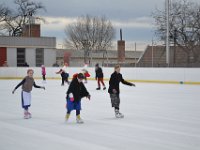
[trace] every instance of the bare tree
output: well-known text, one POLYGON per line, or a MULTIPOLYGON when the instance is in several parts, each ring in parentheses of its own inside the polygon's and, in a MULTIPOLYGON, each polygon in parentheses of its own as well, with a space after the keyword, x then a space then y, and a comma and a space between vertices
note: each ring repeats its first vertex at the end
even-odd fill
POLYGON ((76 22, 67 26, 66 27, 65 32, 67 37, 66 40, 66 46, 69 48, 74 48, 78 50, 86 49, 91 50, 104 50, 112 46, 112 41, 115 36, 115 31, 113 27, 111 22, 104 17, 92 17, 88 15, 80 17, 79 17, 76 22))
MULTIPOLYGON (((170 41, 181 48, 187 55, 188 56, 187 61, 189 63, 195 63, 199 61, 200 61, 200 48, 199 50, 200 42, 200 7, 197 3, 186 1, 188 0, 181 0, 177 1, 178 0, 171 2, 170 9, 169 23, 170 33, 170 41)), ((165 40, 166 30, 166 18, 165 11, 160 10, 156 10, 153 14, 156 24, 157 27, 156 34, 161 40, 165 40)))
MULTIPOLYGON (((5 30, 4 22, 5 18, 5 16, 9 13, 9 9, 2 4, 0 4, 0 31, 5 30)), ((0 35, 4 35, 4 33, 0 33, 0 35)))
MULTIPOLYGON (((22 30, 25 24, 30 23, 30 17, 31 17, 35 16, 38 12, 38 11, 42 9, 45 10, 45 7, 40 3, 32 2, 29 0, 15 0, 14 2, 17 6, 17 10, 12 10, 2 5, 1 4, 0 10, 2 7, 3 12, 1 15, 1 26, 0 30, 4 32, 5 33, 9 33, 9 35, 14 36, 19 36, 22 34, 22 30)), ((35 18, 36 19, 45 21, 42 18, 36 17, 35 18)))

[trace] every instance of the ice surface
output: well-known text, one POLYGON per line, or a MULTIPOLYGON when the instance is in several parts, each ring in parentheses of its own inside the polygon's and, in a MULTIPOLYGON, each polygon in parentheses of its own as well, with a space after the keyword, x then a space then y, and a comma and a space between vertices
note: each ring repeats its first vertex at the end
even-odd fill
MULTIPOLYGON (((27 120, 23 119, 23 110, 21 107, 21 88, 17 89, 14 95, 10 93, 16 85, 21 81, 19 80, 0 80, 0 150, 84 150, 88 149, 93 150, 200 150, 200 86, 191 85, 153 84, 136 83, 136 87, 130 87, 121 84, 121 112, 125 115, 125 119, 116 119, 114 116, 114 111, 111 107, 110 100, 107 90, 96 91, 97 84, 96 81, 88 81, 86 86, 91 95, 91 100, 82 99, 82 107, 81 116, 84 120, 84 124, 76 124, 75 117, 75 111, 71 114, 69 122, 65 122, 65 95, 68 85, 61 86, 61 80, 48 80, 45 86, 47 90, 37 89, 33 88, 32 95, 32 105, 30 108, 33 118, 27 120)), ((36 80, 37 85, 43 85, 42 80, 36 80)), ((108 82, 106 84, 108 88, 108 82)))

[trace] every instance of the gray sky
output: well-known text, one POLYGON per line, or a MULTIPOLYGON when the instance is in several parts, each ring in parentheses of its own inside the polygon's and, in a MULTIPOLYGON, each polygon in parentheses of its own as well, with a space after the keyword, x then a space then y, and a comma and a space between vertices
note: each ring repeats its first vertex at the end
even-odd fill
MULTIPOLYGON (((38 14, 46 19, 46 23, 41 25, 42 36, 55 36, 57 39, 57 44, 61 45, 65 37, 64 29, 66 25, 73 22, 77 17, 88 14, 92 16, 104 16, 112 22, 117 31, 116 36, 116 42, 119 38, 119 29, 122 28, 123 32, 123 39, 126 40, 126 45, 127 49, 134 49, 134 43, 137 42, 139 48, 139 45, 146 45, 151 43, 152 38, 154 38, 154 20, 151 15, 153 11, 157 8, 164 9, 165 0, 39 0, 31 0, 34 1, 41 2, 46 8, 47 12, 41 12, 38 14)), ((7 5, 13 4, 13 0, 0 0, 7 5)), ((192 1, 199 2, 199 0, 189 0, 192 1)))

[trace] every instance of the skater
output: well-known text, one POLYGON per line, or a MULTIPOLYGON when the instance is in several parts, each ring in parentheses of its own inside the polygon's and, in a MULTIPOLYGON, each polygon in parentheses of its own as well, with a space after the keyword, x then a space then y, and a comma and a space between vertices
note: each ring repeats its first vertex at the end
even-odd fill
POLYGON ((42 75, 43 81, 43 83, 46 83, 46 76, 45 78, 46 74, 46 69, 44 65, 42 65, 41 68, 42 75))
POLYGON ((74 77, 70 85, 69 86, 68 90, 66 94, 67 94, 66 98, 67 104, 66 103, 67 112, 65 118, 67 122, 69 120, 70 114, 72 110, 76 110, 76 119, 77 123, 83 123, 83 121, 80 116, 81 104, 81 100, 83 97, 87 97, 90 101, 90 95, 82 82, 83 78, 84 80, 84 75, 81 73, 74 75, 74 77))
POLYGON ((31 95, 32 87, 34 86, 36 88, 41 88, 45 90, 45 87, 36 85, 34 80, 33 77, 33 73, 34 73, 32 69, 28 69, 27 72, 27 76, 16 86, 12 92, 14 95, 15 90, 19 87, 22 86, 22 91, 21 95, 22 103, 22 107, 24 110, 24 119, 28 119, 32 117, 30 112, 28 111, 30 110, 28 110, 31 105, 31 95))
POLYGON ((135 84, 128 82, 124 80, 121 73, 120 72, 120 66, 118 65, 116 65, 114 69, 115 69, 114 73, 112 73, 112 74, 109 81, 109 87, 108 92, 110 95, 112 107, 114 107, 115 115, 116 118, 122 118, 125 116, 121 113, 120 113, 119 109, 120 105, 120 100, 119 93, 120 95, 119 83, 122 82, 124 84, 131 86, 135 86, 135 84))
POLYGON ((83 74, 85 78, 84 77, 85 83, 87 83, 87 78, 90 77, 90 74, 87 69, 88 68, 88 64, 86 63, 83 68, 82 71, 83 74))
POLYGON ((68 80, 69 74, 68 63, 65 62, 63 68, 61 69, 57 72, 55 73, 57 74, 61 74, 62 80, 61 86, 64 86, 64 82, 67 82, 69 85, 70 82, 68 80))
POLYGON ((101 88, 100 82, 103 86, 103 90, 107 89, 106 88, 105 83, 104 85, 103 76, 104 78, 103 73, 101 66, 100 68, 98 62, 95 66, 95 71, 96 75, 95 79, 97 80, 98 84, 98 88, 96 88, 96 90, 100 90, 101 88))

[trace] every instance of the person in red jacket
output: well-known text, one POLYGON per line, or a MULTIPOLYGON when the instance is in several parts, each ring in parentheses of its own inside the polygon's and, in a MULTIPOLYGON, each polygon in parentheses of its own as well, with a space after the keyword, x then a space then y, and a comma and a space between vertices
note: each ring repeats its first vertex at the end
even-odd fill
POLYGON ((121 82, 126 85, 133 86, 135 86, 135 84, 128 82, 124 80, 121 73, 120 72, 120 66, 118 65, 116 65, 115 68, 114 74, 113 72, 112 74, 109 81, 109 87, 108 92, 110 95, 112 107, 114 107, 115 114, 116 118, 123 118, 124 116, 121 112, 120 114, 119 108, 120 110, 120 99, 119 95, 120 95, 119 83, 121 82))

